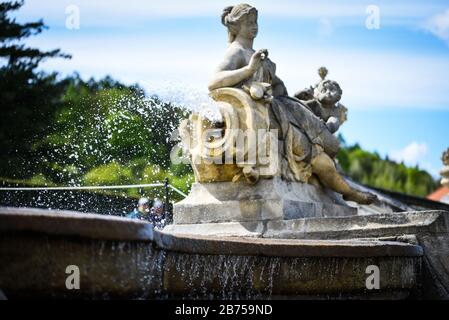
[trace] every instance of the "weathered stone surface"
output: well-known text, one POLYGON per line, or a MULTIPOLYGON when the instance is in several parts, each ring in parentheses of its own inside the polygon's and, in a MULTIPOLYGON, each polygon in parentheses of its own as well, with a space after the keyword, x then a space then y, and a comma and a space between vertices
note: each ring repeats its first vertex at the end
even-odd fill
POLYGON ((151 242, 139 241, 103 240, 90 238, 86 236, 58 235, 40 232, 32 232, 21 230, 13 233, 0 231, 0 287, 8 299, 21 298, 37 299, 42 298, 52 298, 113 299, 133 299, 154 297, 161 291, 163 280, 163 267, 164 252, 155 249, 151 242), (71 265, 78 266, 80 273, 80 290, 68 290, 66 286, 66 280, 68 276, 66 268, 71 265))
POLYGON ((329 299, 355 298, 368 299, 380 297, 386 299, 403 299, 417 294, 417 276, 419 272, 419 262, 414 257, 368 257, 358 258, 304 257, 295 258, 285 257, 243 256, 221 255, 194 255, 169 252, 165 261, 165 269, 169 271, 164 274, 164 289, 178 297, 201 298, 249 299, 260 298, 301 298, 314 299, 318 298, 329 299), (366 268, 370 265, 378 265, 380 270, 380 290, 366 290, 366 268))
MULTIPOLYGON (((217 127, 215 123, 195 113, 181 123, 180 132, 184 146, 188 147, 192 166, 197 182, 205 183, 229 181, 244 179, 244 168, 257 170, 257 176, 253 182, 262 177, 271 177, 280 170, 274 158, 262 165, 257 159, 263 156, 267 158, 268 154, 256 154, 257 146, 265 139, 259 139, 258 132, 267 133, 269 128, 268 105, 262 102, 253 100, 249 95, 242 90, 234 88, 222 88, 211 92, 211 97, 217 101, 216 106, 222 115, 225 128, 217 127), (247 144, 236 143, 249 132, 247 144), (272 172, 264 175, 264 170, 272 172), (255 163, 247 159, 254 159, 255 163)), ((279 150, 276 149, 274 155, 277 159, 279 150)))
POLYGON ((449 293, 449 211, 417 211, 397 213, 342 217, 309 218, 286 220, 261 221, 257 223, 240 222, 214 223, 191 225, 177 225, 169 227, 163 231, 171 233, 195 234, 240 237, 250 236, 283 239, 353 239, 372 239, 413 242, 420 245, 423 249, 425 257, 422 272, 421 284, 424 297, 439 299, 449 299, 449 293))
POLYGON ((304 239, 338 239, 357 238, 378 237, 395 236, 407 234, 416 234, 424 232, 436 234, 448 232, 448 212, 444 211, 418 211, 379 215, 356 216, 339 218, 315 219, 298 219, 287 221, 272 221, 267 223, 265 237, 304 239))
POLYGON ((174 205, 174 224, 187 224, 234 221, 255 221, 285 219, 291 219, 307 217, 347 216, 357 214, 357 209, 347 205, 339 195, 328 190, 324 190, 311 185, 295 182, 290 182, 277 178, 260 180, 256 185, 249 185, 243 182, 239 183, 225 182, 194 184, 188 197, 174 205))
POLYGON ((153 236, 153 229, 151 225, 143 221, 112 216, 93 214, 87 214, 78 212, 54 210, 53 211, 40 209, 26 208, 0 207, 0 233, 21 231, 30 232, 40 232, 51 235, 75 236, 106 240, 139 241, 151 241, 153 236))
MULTIPOLYGON (((276 74, 276 64, 269 59, 267 49, 254 50, 253 46, 258 30, 258 10, 246 3, 224 8, 221 20, 228 30, 228 46, 223 59, 216 69, 209 84, 210 95, 216 102, 216 109, 223 115, 220 121, 205 120, 199 113, 193 113, 188 120, 183 121, 180 127, 180 135, 186 150, 188 151, 197 182, 208 183, 231 181, 244 181, 253 185, 261 180, 274 177, 281 177, 286 180, 316 185, 321 185, 342 195, 348 200, 363 204, 370 204, 376 200, 376 196, 368 192, 363 192, 348 185, 337 169, 334 160, 339 150, 339 142, 334 133, 346 119, 346 108, 339 103, 343 92, 337 82, 325 79, 327 72, 320 72, 322 80, 316 87, 315 93, 312 98, 303 101, 289 96, 283 81, 276 74)), ((320 207, 316 208, 307 201, 304 205, 297 202, 292 206, 302 212, 303 217, 305 213, 328 212, 320 207)), ((257 213, 258 202, 249 204, 257 213)), ((285 206, 281 202, 282 210, 290 205, 285 206)))
POLYGON ((306 218, 299 219, 252 222, 237 222, 215 223, 170 225, 165 228, 163 232, 187 234, 227 236, 237 237, 242 236, 249 236, 285 239, 338 239, 380 237, 389 237, 407 234, 416 234, 421 232, 434 233, 445 233, 448 229, 448 212, 435 210, 437 211, 422 211, 356 216, 317 218, 310 219, 306 218))
POLYGON ((173 251, 196 254, 217 254, 271 256, 284 257, 352 257, 405 256, 420 256, 423 254, 421 247, 399 242, 348 240, 311 240, 283 239, 219 237, 191 235, 169 234, 162 232, 155 232, 155 241, 160 248, 173 251))
MULTIPOLYGON (((37 211, 22 213, 25 220, 32 216, 43 218, 47 215, 61 224, 73 224, 67 235, 54 231, 55 224, 46 224, 34 229, 19 223, 16 229, 10 222, 7 228, 0 229, 0 286, 7 298, 167 298, 171 297, 210 298, 241 298, 300 297, 309 298, 356 297, 368 299, 380 297, 393 299, 404 298, 417 294, 422 251, 420 247, 408 244, 373 241, 325 241, 262 239, 242 239, 172 235, 155 231, 153 243, 144 240, 123 241, 123 236, 116 233, 117 239, 108 234, 108 240, 99 240, 94 229, 82 230, 86 215, 77 215, 69 213, 37 211), (366 267, 373 264, 380 266, 381 290, 374 292, 365 291, 366 267), (68 264, 80 267, 80 290, 67 290, 65 286, 66 275, 65 271, 68 264)), ((122 218, 114 218, 122 221, 122 228, 134 221, 122 218)), ((9 219, 8 214, 0 214, 0 224, 9 219)), ((15 212, 16 220, 21 213, 15 212)))
POLYGON ((267 231, 263 236, 280 238, 329 239, 376 238, 389 240, 404 241, 411 236, 415 238, 414 242, 420 245, 423 249, 424 254, 423 275, 421 286, 425 297, 437 299, 449 299, 449 211, 419 211, 384 215, 360 216, 343 218, 311 219, 301 219, 285 222, 267 222, 267 231))
POLYGON ((418 211, 398 213, 356 216, 320 218, 264 221, 254 222, 236 222, 170 225, 165 228, 164 232, 172 233, 206 235, 227 236, 237 237, 242 236, 248 236, 287 239, 330 239, 353 238, 381 237, 394 236, 405 234, 414 234, 421 232, 444 233, 448 226, 446 211, 418 211))
POLYGON ((232 222, 212 223, 190 224, 182 224, 168 225, 163 229, 164 233, 210 236, 227 237, 262 237, 262 235, 265 230, 265 223, 258 221, 254 222, 232 222))

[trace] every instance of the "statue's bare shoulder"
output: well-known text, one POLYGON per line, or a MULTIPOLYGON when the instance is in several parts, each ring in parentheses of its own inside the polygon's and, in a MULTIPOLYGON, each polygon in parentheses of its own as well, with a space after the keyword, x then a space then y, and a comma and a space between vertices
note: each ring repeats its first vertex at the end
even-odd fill
POLYGON ((244 48, 238 44, 232 43, 227 49, 224 56, 223 61, 219 65, 216 70, 216 72, 234 70, 241 68, 247 65, 247 57, 246 59, 247 54, 244 48))

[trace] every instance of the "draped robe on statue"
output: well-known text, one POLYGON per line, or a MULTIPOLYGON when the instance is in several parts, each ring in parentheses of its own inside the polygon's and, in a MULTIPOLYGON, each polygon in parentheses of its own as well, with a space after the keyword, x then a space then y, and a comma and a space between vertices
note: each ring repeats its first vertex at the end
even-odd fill
MULTIPOLYGON (((278 129, 278 137, 282 142, 280 151, 289 165, 282 168, 283 176, 289 179, 303 182, 307 182, 312 174, 312 169, 310 163, 313 157, 320 152, 324 152, 332 158, 335 157, 339 149, 339 141, 328 129, 325 123, 297 99, 286 96, 274 96, 269 107, 269 115, 270 129, 278 129)), ((247 81, 262 82, 272 84, 272 80, 275 78, 276 66, 272 61, 267 58, 262 61, 262 65, 258 71, 247 81)), ((245 83, 241 83, 236 86, 240 87, 245 83)))

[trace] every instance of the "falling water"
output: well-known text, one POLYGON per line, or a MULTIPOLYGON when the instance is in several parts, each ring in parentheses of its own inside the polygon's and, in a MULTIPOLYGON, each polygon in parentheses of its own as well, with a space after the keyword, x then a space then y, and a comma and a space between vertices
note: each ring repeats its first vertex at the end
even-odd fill
MULTIPOLYGON (((142 137, 162 136, 167 144, 173 146, 178 141, 170 141, 171 135, 177 128, 179 119, 173 116, 173 112, 180 113, 180 119, 186 117, 189 112, 194 111, 214 120, 220 117, 216 103, 209 97, 207 91, 179 84, 155 85, 156 90, 149 90, 149 97, 138 94, 107 95, 107 90, 103 92, 105 102, 96 101, 97 105, 82 107, 91 108, 89 116, 80 116, 68 122, 63 118, 56 118, 55 127, 63 128, 61 138, 68 142, 62 144, 58 142, 60 131, 49 135, 47 140, 50 151, 42 158, 42 163, 50 162, 58 163, 49 170, 55 182, 37 172, 33 179, 41 186, 63 185, 71 186, 110 184, 106 181, 96 180, 108 175, 106 170, 110 170, 109 176, 117 175, 121 177, 112 184, 131 184, 164 182, 165 176, 177 180, 177 173, 171 171, 168 153, 164 159, 154 144, 142 137), (93 159, 97 163, 95 168, 102 168, 95 172, 86 167, 87 159, 93 159), (122 151, 118 142, 127 145, 122 151), (136 126, 136 131, 129 131, 136 126)), ((145 195, 151 198, 164 198, 164 191, 161 187, 152 189, 131 189, 123 191, 94 192, 74 191, 0 191, 0 205, 21 207, 25 206, 54 209, 67 209, 85 212, 122 215, 130 211, 136 203, 136 198, 145 195)), ((184 177, 188 189, 193 181, 193 174, 184 177)), ((11 182, 3 183, 0 187, 13 186, 21 186, 11 182)), ((77 114, 77 106, 72 106, 68 113, 77 114)), ((170 190, 170 196, 176 199, 178 195, 170 190)))

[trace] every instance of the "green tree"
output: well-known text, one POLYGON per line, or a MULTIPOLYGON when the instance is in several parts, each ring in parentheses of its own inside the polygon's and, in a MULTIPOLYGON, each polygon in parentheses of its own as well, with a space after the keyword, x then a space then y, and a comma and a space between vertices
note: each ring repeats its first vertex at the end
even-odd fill
MULTIPOLYGON (((171 133, 178 127, 180 120, 187 116, 187 110, 164 102, 156 97, 146 98, 142 89, 137 86, 126 86, 109 78, 98 81, 90 80, 85 82, 78 77, 74 77, 68 86, 62 100, 64 104, 55 115, 54 122, 51 133, 44 139, 34 145, 34 149, 44 156, 40 164, 40 171, 57 183, 70 182, 81 183, 85 174, 99 166, 103 166, 112 163, 130 167, 136 179, 143 179, 142 173, 147 165, 155 164, 165 171, 171 167, 170 158, 170 152, 176 142, 170 140, 171 133)), ((176 167, 176 173, 180 176, 191 173, 190 166, 176 167)))
POLYGON ((357 144, 350 146, 343 146, 339 152, 337 159, 343 171, 349 176, 356 181, 364 184, 388 190, 395 191, 420 196, 425 196, 435 189, 437 184, 429 173, 416 167, 408 167, 403 164, 392 161, 387 157, 383 159, 376 153, 369 152, 363 149, 357 144))
POLYGON ((42 21, 19 24, 15 19, 10 17, 11 13, 17 10, 23 5, 23 1, 9 1, 0 3, 0 59, 1 63, 0 72, 0 110, 2 115, 0 119, 0 175, 18 178, 25 178, 30 176, 34 173, 35 159, 31 146, 47 134, 53 113, 60 107, 59 99, 65 87, 65 81, 57 81, 56 73, 48 74, 36 70, 40 62, 48 58, 53 58, 57 57, 68 58, 69 56, 61 53, 60 50, 43 51, 25 46, 21 41, 25 38, 38 34, 46 28, 42 21))

